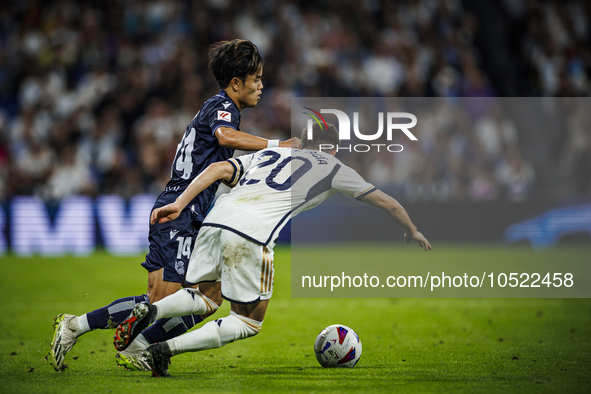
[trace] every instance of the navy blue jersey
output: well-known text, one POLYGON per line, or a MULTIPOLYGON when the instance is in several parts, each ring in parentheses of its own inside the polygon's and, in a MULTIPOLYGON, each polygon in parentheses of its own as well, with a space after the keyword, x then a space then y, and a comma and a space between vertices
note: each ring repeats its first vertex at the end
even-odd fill
MULTIPOLYGON (((218 94, 206 101, 188 126, 183 138, 177 147, 175 158, 172 164, 171 178, 165 189, 158 198, 155 206, 160 206, 171 203, 182 193, 195 177, 210 165, 215 162, 227 160, 233 156, 234 150, 229 148, 221 147, 215 135, 215 131, 220 127, 227 127, 232 129, 239 130, 241 116, 238 107, 227 95, 225 91, 221 90, 218 94)), ((216 181, 203 192, 198 194, 188 206, 196 220, 203 221, 206 213, 214 197, 220 181, 216 181)))

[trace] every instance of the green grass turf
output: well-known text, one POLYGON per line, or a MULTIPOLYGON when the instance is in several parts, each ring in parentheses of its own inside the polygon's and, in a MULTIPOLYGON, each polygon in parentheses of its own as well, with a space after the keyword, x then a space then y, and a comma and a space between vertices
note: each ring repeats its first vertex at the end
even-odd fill
MULTIPOLYGON (((275 290, 261 334, 253 338, 210 351, 180 355, 173 358, 170 379, 155 379, 145 372, 132 372, 117 368, 114 362, 115 351, 112 345, 113 330, 102 330, 84 335, 65 360, 69 366, 65 372, 56 373, 45 359, 51 341, 53 316, 61 312, 80 314, 105 305, 118 297, 141 294, 145 290, 147 275, 139 263, 144 257, 114 257, 101 253, 85 258, 20 258, 5 256, 0 259, 0 393, 53 393, 88 392, 112 393, 191 392, 400 392, 405 393, 451 391, 458 392, 591 392, 591 299, 290 299, 290 249, 277 247, 275 261, 276 273, 275 290), (316 362, 312 348, 315 337, 322 328, 335 322, 348 325, 357 331, 363 343, 363 357, 354 369, 323 369, 316 362)), ((444 262, 498 250, 495 246, 477 248, 457 246, 439 246, 432 256, 444 262)), ((591 255, 591 248, 560 248, 553 250, 557 260, 591 255)), ((414 248, 401 253, 410 262, 417 252, 414 248)), ((516 258, 521 252, 507 249, 506 259, 516 258)), ((216 316, 229 314, 229 304, 224 304, 216 316)))

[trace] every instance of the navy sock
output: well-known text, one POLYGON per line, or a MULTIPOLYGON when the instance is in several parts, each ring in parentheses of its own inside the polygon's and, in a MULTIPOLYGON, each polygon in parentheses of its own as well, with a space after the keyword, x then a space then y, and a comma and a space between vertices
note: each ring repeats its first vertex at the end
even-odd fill
POLYGON ((151 344, 165 341, 180 335, 184 333, 203 320, 203 318, 199 315, 186 315, 188 316, 160 319, 142 332, 142 334, 147 341, 151 344))
POLYGON ((119 299, 106 306, 93 311, 86 314, 89 326, 92 329, 101 329, 114 328, 125 320, 130 314, 135 305, 140 302, 149 301, 149 298, 145 295, 127 297, 119 299))

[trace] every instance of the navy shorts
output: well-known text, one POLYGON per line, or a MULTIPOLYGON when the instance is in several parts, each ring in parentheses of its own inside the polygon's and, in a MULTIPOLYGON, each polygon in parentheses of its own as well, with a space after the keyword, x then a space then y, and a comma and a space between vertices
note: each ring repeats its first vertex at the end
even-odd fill
POLYGON ((196 221, 190 210, 185 208, 177 219, 164 223, 157 223, 150 226, 149 235, 149 250, 145 261, 141 265, 150 272, 163 268, 163 280, 178 283, 183 283, 193 248, 202 222, 196 221))

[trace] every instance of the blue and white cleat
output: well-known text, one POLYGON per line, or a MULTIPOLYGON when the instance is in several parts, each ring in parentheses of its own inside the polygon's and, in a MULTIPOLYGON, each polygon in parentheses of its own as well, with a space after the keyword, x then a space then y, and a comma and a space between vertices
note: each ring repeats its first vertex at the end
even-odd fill
POLYGON ((60 314, 54 318, 54 333, 50 351, 51 363, 56 371, 61 371, 65 370, 67 366, 64 364, 65 356, 73 347, 77 341, 74 331, 69 328, 69 324, 72 319, 76 317, 75 315, 64 314, 60 314))

